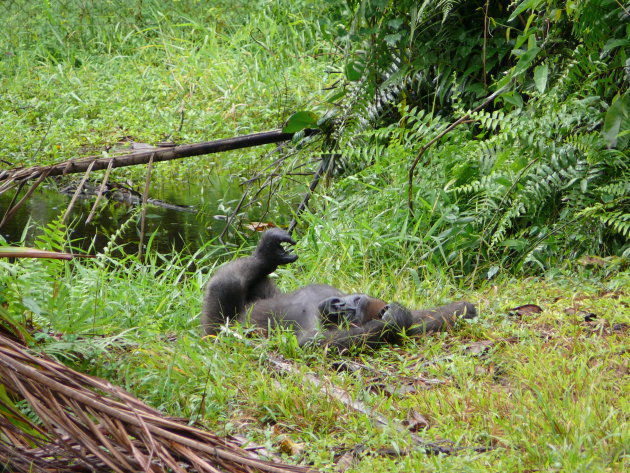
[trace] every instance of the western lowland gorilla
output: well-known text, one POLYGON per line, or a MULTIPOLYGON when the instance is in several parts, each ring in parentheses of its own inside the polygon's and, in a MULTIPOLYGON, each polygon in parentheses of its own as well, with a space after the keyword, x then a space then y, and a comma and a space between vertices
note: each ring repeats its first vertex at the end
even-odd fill
POLYGON ((320 284, 311 284, 289 293, 282 293, 268 276, 280 266, 294 262, 299 257, 282 246, 296 244, 287 232, 276 227, 264 232, 253 254, 233 261, 221 267, 206 285, 201 320, 203 331, 208 335, 216 334, 222 325, 229 321, 237 320, 245 324, 252 324, 260 328, 287 327, 294 331, 300 346, 313 342, 342 350, 358 346, 377 346, 384 343, 397 343, 403 334, 412 336, 440 330, 452 325, 458 317, 471 318, 476 315, 475 307, 467 302, 458 302, 428 310, 409 310, 396 303, 388 303, 364 294, 345 294, 332 286, 320 284))

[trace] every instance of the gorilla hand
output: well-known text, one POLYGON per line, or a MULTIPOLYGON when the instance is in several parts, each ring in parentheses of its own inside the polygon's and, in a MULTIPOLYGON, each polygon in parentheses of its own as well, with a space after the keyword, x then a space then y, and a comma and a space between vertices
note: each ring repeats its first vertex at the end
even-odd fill
POLYGON ((385 322, 388 329, 394 330, 399 332, 407 329, 411 327, 413 323, 413 316, 409 310, 397 303, 390 303, 383 309, 382 320, 385 322))
POLYGON ((285 243, 291 245, 297 244, 286 231, 279 228, 273 228, 264 232, 253 254, 254 257, 264 262, 270 266, 277 266, 291 263, 297 260, 298 256, 285 249, 282 244, 285 243))

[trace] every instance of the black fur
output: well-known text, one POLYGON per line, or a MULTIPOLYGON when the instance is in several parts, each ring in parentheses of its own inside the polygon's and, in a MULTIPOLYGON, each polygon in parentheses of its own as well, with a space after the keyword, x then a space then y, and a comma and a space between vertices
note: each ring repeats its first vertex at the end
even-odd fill
POLYGON ((459 316, 468 318, 476 316, 474 305, 466 302, 458 302, 431 310, 411 311, 395 303, 387 304, 363 294, 346 295, 332 286, 317 284, 309 285, 290 293, 282 293, 268 276, 279 266, 293 262, 299 257, 283 248, 283 244, 296 244, 286 231, 276 228, 265 231, 252 255, 232 261, 219 269, 206 285, 201 320, 204 333, 210 335, 217 334, 221 325, 234 320, 255 325, 263 329, 276 326, 288 327, 295 331, 300 346, 312 342, 343 349, 359 345, 374 346, 385 343, 397 343, 403 333, 414 335, 440 330, 453 324, 459 316), (383 307, 378 313, 373 307, 383 307))

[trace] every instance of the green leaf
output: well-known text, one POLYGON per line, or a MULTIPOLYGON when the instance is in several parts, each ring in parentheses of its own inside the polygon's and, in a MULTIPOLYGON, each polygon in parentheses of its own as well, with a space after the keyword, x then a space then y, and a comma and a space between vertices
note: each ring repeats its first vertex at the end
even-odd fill
POLYGON ((399 33, 394 33, 396 34, 389 34, 384 37, 384 41, 388 46, 393 47, 399 42, 402 37, 403 36, 399 33))
POLYGON ((513 13, 508 20, 508 22, 513 20, 520 14, 525 10, 530 9, 534 10, 543 0, 523 0, 513 13))
POLYGON ((487 279, 489 280, 493 278, 500 270, 500 267, 495 265, 488 270, 487 275, 487 279))
POLYGON ((29 297, 23 297, 22 302, 23 306, 27 308, 29 310, 34 314, 38 315, 38 316, 42 314, 42 310, 40 306, 33 298, 29 297))
POLYGON ((345 69, 346 77, 348 81, 357 81, 361 79, 363 72, 363 67, 360 63, 356 62, 348 62, 345 69))
POLYGON ((402 24, 403 23, 403 19, 401 18, 396 18, 392 19, 387 22, 388 26, 395 30, 398 30, 402 24))
POLYGON ((525 239, 507 239, 502 242, 498 245, 514 249, 514 250, 518 251, 522 251, 527 247, 528 241, 525 239))
POLYGON ((512 182, 511 180, 505 177, 501 176, 498 176, 494 179, 496 183, 497 183, 504 186, 504 187, 508 188, 511 186, 512 182))
POLYGON ((502 95, 502 97, 506 103, 508 103, 519 109, 523 108, 524 103, 523 102, 522 98, 518 92, 514 91, 510 92, 502 95))
POLYGON ((630 40, 626 39, 610 39, 603 48, 601 52, 606 53, 618 47, 622 46, 626 46, 630 45, 630 40))
POLYGON ((512 49, 518 50, 525 42, 529 41, 529 38, 534 35, 535 37, 535 31, 531 30, 529 32, 522 34, 518 36, 517 37, 515 41, 514 48, 512 49))
POLYGON ((518 63, 515 65, 513 75, 515 76, 520 74, 524 72, 532 62, 540 51, 542 49, 536 46, 530 49, 526 52, 520 56, 518 63))
POLYGON ((342 89, 342 90, 335 91, 330 95, 326 98, 326 102, 333 104, 336 102, 340 99, 347 95, 347 91, 346 89, 342 89))
POLYGON ((545 91, 547 83, 548 75, 548 65, 540 65, 535 68, 534 73, 534 79, 536 87, 541 94, 545 91))
POLYGON ((607 143, 608 148, 613 148, 617 145, 617 140, 623 120, 628 114, 628 96, 618 97, 609 108, 606 113, 603 126, 602 134, 607 143))
POLYGON ((316 127, 318 120, 318 115, 313 112, 309 111, 299 111, 290 116, 283 126, 282 131, 284 133, 295 133, 310 127, 316 127))

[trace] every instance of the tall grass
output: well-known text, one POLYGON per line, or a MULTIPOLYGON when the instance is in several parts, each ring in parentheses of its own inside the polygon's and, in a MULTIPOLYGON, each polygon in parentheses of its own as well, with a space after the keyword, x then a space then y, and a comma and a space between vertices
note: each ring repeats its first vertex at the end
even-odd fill
MULTIPOLYGON (((18 0, 1 4, 3 27, 0 32, 0 82, 3 98, 0 102, 0 147, 4 152, 3 158, 17 165, 44 163, 88 153, 127 138, 152 143, 165 139, 186 142, 210 140, 278 127, 294 110, 308 106, 323 84, 327 50, 318 32, 318 21, 323 17, 326 6, 311 1, 289 2, 200 2, 189 0, 178 2, 105 0, 68 0, 60 2, 18 0)), ((207 166, 243 157, 242 153, 202 160, 207 166)))

